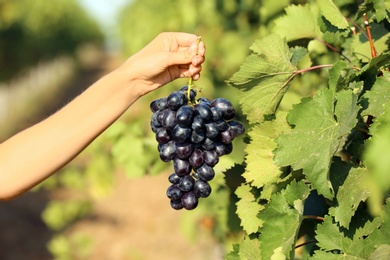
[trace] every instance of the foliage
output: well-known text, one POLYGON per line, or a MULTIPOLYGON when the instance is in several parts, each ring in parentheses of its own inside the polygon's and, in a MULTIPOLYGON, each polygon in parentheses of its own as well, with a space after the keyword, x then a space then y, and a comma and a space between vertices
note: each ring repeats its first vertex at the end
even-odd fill
POLYGON ((271 34, 254 42, 250 54, 228 82, 240 90, 240 102, 243 113, 247 115, 251 128, 249 132, 250 141, 246 149, 244 181, 235 191, 238 197, 237 212, 247 236, 227 255, 229 259, 250 259, 255 255, 264 259, 292 259, 296 258, 333 259, 349 258, 370 259, 388 256, 390 252, 389 214, 389 199, 388 130, 390 98, 387 89, 390 85, 389 15, 389 6, 379 1, 366 1, 354 16, 345 17, 341 10, 347 6, 347 2, 336 4, 330 0, 319 0, 302 5, 289 5, 285 10, 285 15, 277 18, 271 34), (296 92, 294 81, 312 72, 319 80, 328 83, 311 89, 310 94, 302 95, 299 101, 288 100, 288 92, 296 92), (364 12, 370 19, 373 41, 377 51, 373 51, 364 28, 364 12), (349 29, 350 25, 360 28, 355 37, 349 29), (298 253, 296 249, 298 240, 305 245, 298 253), (321 50, 316 43, 322 43, 329 50, 321 50), (328 74, 315 72, 315 70, 326 70, 328 74))
POLYGON ((103 36, 96 22, 88 16, 84 9, 80 7, 76 0, 69 0, 49 1, 39 0, 35 1, 21 0, 17 1, 7 0, 1 0, 0 5, 0 80, 8 80, 27 67, 37 64, 40 60, 45 59, 52 58, 61 54, 72 54, 81 43, 94 42, 98 44, 102 44, 103 36))

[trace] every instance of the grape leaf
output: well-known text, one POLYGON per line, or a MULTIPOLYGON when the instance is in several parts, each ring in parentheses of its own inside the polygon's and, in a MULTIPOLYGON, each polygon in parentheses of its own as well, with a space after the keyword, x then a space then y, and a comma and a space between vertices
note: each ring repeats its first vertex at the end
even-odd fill
POLYGON ((317 6, 313 5, 305 4, 307 5, 291 5, 285 8, 286 15, 274 20, 275 25, 272 30, 275 33, 281 36, 281 37, 285 37, 288 42, 300 39, 308 39, 321 38, 322 34, 319 28, 317 20, 319 12, 317 6))
POLYGON ((363 233, 358 231, 357 229, 349 229, 349 230, 339 227, 332 217, 328 216, 325 217, 323 223, 317 226, 316 235, 317 244, 321 249, 322 251, 315 251, 314 259, 342 259, 366 259, 370 259, 370 257, 387 253, 387 247, 383 247, 382 245, 389 245, 390 237, 390 207, 388 203, 384 207, 381 216, 377 217, 371 222, 364 222, 360 219, 360 224, 365 224, 365 229, 372 230, 372 233, 362 236, 363 233), (339 250, 339 254, 336 254, 328 252, 322 252, 325 251, 332 251, 333 250, 339 250), (377 228, 379 222, 381 223, 380 228, 377 228), (377 251, 380 246, 381 250, 377 251))
POLYGON ((257 259, 258 257, 261 253, 260 248, 260 244, 258 239, 250 239, 247 235, 241 242, 239 247, 239 251, 238 255, 240 256, 240 259, 257 259))
POLYGON ((293 181, 283 190, 279 193, 274 194, 271 198, 270 202, 266 205, 264 210, 259 214, 260 218, 263 222, 263 225, 260 229, 260 243, 262 259, 271 259, 272 256, 280 255, 282 253, 286 258, 290 259, 293 254, 293 250, 303 215, 304 201, 308 196, 310 191, 308 186, 302 181, 299 182, 293 181))
POLYGON ((259 227, 262 225, 262 221, 257 217, 258 213, 265 207, 258 203, 255 196, 252 193, 252 189, 250 185, 246 184, 242 184, 241 186, 236 189, 235 194, 241 199, 236 203, 237 207, 237 214, 241 220, 241 225, 248 234, 254 233, 258 231, 259 227))
POLYGON ((273 151, 276 147, 276 144, 274 140, 278 135, 289 130, 290 128, 285 120, 285 113, 281 113, 272 121, 264 121, 263 123, 253 126, 251 130, 248 134, 251 139, 245 150, 246 154, 246 170, 243 176, 247 182, 256 187, 261 188, 266 185, 271 185, 278 182, 282 173, 279 168, 275 164, 273 158, 273 151))
POLYGON ((373 198, 370 202, 369 206, 375 211, 380 210, 384 197, 390 188, 389 170, 390 168, 390 155, 387 150, 390 146, 390 102, 387 102, 384 108, 383 114, 376 118, 370 129, 370 133, 372 136, 365 144, 365 148, 363 156, 363 160, 370 174, 366 181, 371 185, 371 191, 373 194, 373 198))
POLYGON ((333 2, 332 0, 318 0, 316 1, 319 7, 321 14, 333 25, 339 28, 340 29, 344 29, 349 27, 349 25, 347 21, 338 8, 333 2))
POLYGON ((274 34, 273 34, 261 40, 256 41, 251 47, 253 53, 249 55, 239 69, 227 82, 231 85, 241 90, 240 103, 243 111, 247 116, 249 123, 255 123, 263 121, 264 115, 274 114, 287 89, 288 84, 294 75, 296 69, 291 62, 292 54, 289 49, 285 40, 274 34))
POLYGON ((363 98, 367 99, 368 103, 368 108, 364 111, 363 111, 362 115, 371 115, 377 117, 383 114, 384 109, 384 105, 389 102, 390 98, 390 72, 384 71, 382 77, 377 77, 375 82, 372 88, 364 94, 363 98))
POLYGON ((336 197, 337 199, 338 205, 329 209, 329 214, 335 217, 335 220, 339 222, 341 226, 348 228, 351 220, 360 203, 368 198, 371 193, 369 188, 366 184, 366 176, 367 172, 366 168, 353 168, 349 173, 343 185, 339 187, 339 190, 336 197))
MULTIPOLYGON (((388 40, 390 36, 390 32, 386 27, 386 25, 374 23, 370 25, 375 48, 376 48, 377 53, 381 53, 385 52, 389 50, 388 40)), ((365 35, 359 32, 358 37, 353 37, 350 47, 354 54, 364 62, 368 62, 371 58, 371 52, 370 45, 369 41, 365 35)))
POLYGON ((359 109, 357 105, 357 97, 351 90, 347 90, 335 93, 328 89, 321 90, 312 98, 304 98, 300 104, 294 106, 288 115, 287 120, 290 124, 294 126, 293 130, 288 133, 280 135, 276 140, 278 147, 275 151, 275 161, 278 166, 286 166, 290 165, 297 170, 301 168, 318 193, 332 200, 332 188, 328 178, 329 170, 332 158, 343 143, 343 139, 351 130, 355 126, 357 113, 359 109))
POLYGON ((383 19, 387 19, 390 23, 390 16, 389 18, 390 8, 390 2, 386 0, 371 0, 372 3, 376 12, 375 17, 377 21, 377 22, 381 22, 383 19))

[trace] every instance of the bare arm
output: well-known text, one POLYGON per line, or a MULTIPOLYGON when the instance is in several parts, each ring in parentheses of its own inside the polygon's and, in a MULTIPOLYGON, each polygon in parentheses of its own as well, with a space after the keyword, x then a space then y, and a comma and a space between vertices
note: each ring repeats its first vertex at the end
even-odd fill
POLYGON ((142 50, 131 57, 120 67, 102 78, 58 112, 45 120, 15 135, 0 145, 0 201, 13 198, 28 190, 54 173, 69 162, 75 157, 99 135, 117 119, 139 98, 149 92, 179 77, 188 77, 192 76, 197 80, 204 58, 205 48, 203 44, 195 45, 196 35, 181 33, 163 33, 158 36, 142 50))

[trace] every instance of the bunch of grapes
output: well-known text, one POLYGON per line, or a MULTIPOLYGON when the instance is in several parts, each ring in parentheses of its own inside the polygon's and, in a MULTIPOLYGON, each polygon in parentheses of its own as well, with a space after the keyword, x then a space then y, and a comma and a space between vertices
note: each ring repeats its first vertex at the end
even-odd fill
POLYGON ((212 190, 209 183, 215 176, 214 166, 219 162, 219 157, 232 153, 232 142, 235 137, 244 133, 245 129, 243 124, 233 119, 236 113, 230 101, 223 98, 218 98, 212 101, 204 97, 196 99, 197 91, 184 85, 179 91, 175 91, 168 96, 151 102, 150 108, 153 113, 151 120, 151 127, 158 143, 158 149, 161 160, 165 162, 173 161, 174 172, 169 177, 170 185, 167 190, 167 196, 170 200, 171 207, 178 210, 183 208, 191 210, 197 207, 199 198, 205 198, 209 196, 212 190))

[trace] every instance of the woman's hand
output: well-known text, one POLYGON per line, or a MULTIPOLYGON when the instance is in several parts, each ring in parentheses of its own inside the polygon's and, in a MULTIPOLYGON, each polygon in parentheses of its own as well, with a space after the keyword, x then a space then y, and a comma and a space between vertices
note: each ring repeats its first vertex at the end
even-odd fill
POLYGON ((205 46, 202 41, 197 44, 198 37, 194 34, 182 33, 166 32, 160 34, 146 46, 127 60, 119 69, 128 76, 129 87, 135 87, 141 96, 166 84, 178 78, 187 78, 191 77, 195 80, 199 79, 203 61, 205 60, 205 46))

